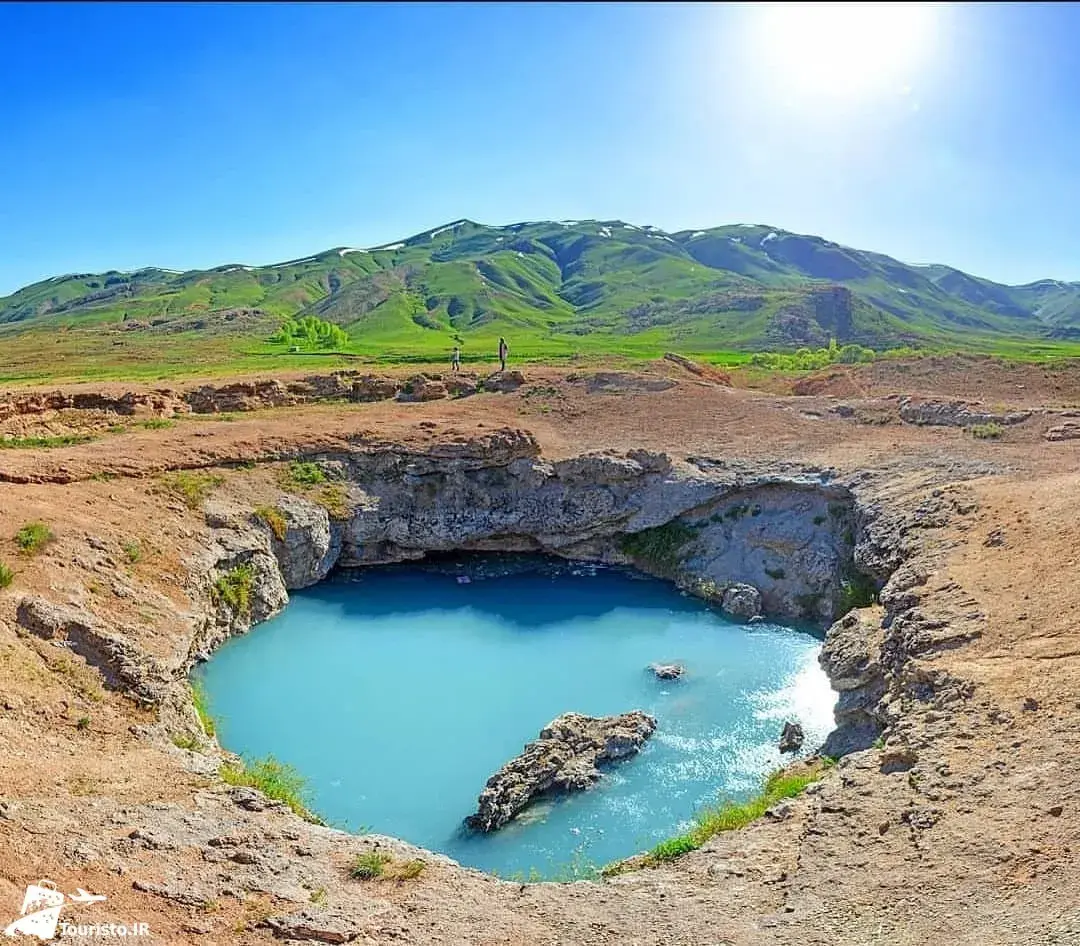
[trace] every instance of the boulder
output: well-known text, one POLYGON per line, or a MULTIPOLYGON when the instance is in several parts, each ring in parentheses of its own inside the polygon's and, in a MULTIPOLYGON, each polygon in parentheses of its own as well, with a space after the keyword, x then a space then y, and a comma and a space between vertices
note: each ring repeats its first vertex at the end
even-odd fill
POLYGON ((796 752, 801 748, 805 738, 805 734, 803 728, 799 723, 785 722, 779 741, 779 749, 781 753, 796 752))
POLYGON ((446 385, 440 380, 435 380, 421 374, 410 377, 398 397, 402 401, 427 401, 449 397, 446 385))
POLYGON ((545 793, 586 790, 601 779, 598 764, 622 759, 636 754, 656 729, 656 719, 636 709, 624 714, 605 717, 592 717, 576 713, 562 714, 542 729, 537 740, 526 745, 522 753, 505 765, 489 779, 479 797, 477 812, 465 820, 469 827, 482 832, 490 832, 504 825, 529 805, 534 798, 545 793))
POLYGON ((509 370, 494 373, 483 380, 483 391, 490 392, 508 393, 515 390, 525 383, 525 379, 521 371, 509 370))
POLYGON ((452 376, 444 380, 448 394, 452 397, 466 397, 477 393, 478 387, 476 380, 472 377, 452 376))
POLYGON ((759 591, 751 585, 740 583, 731 585, 725 590, 722 601, 722 610, 731 616, 747 620, 760 614, 761 608, 761 596, 759 591))
POLYGON ((352 382, 348 397, 351 401, 362 402, 371 402, 391 399, 396 396, 401 386, 395 379, 371 375, 365 375, 352 382))
POLYGON ((665 680, 679 679, 685 672, 685 667, 680 664, 666 664, 654 663, 649 665, 648 669, 653 672, 658 679, 665 680))

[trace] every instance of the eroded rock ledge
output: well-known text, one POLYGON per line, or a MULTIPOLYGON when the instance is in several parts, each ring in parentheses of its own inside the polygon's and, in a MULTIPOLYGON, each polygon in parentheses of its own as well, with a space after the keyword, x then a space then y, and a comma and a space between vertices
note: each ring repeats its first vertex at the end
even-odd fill
POLYGON ((592 717, 576 713, 567 713, 559 716, 542 729, 537 740, 527 744, 521 754, 506 764, 489 779, 479 797, 477 812, 466 819, 466 824, 477 831, 489 832, 500 828, 523 810, 538 796, 549 793, 578 791, 590 788, 602 777, 599 765, 636 755, 656 728, 657 720, 641 711, 636 710, 623 714, 605 717, 592 717))

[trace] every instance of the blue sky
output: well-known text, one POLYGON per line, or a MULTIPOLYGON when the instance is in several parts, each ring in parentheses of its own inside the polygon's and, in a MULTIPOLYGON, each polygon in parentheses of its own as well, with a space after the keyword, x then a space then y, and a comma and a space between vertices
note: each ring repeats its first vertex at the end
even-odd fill
POLYGON ((805 71, 821 67, 804 47, 800 65, 753 30, 762 7, 712 5, 138 4, 0 4, 0 33, 7 41, 0 62, 0 294, 55 273, 158 265, 174 268, 278 261, 341 245, 373 246, 462 217, 495 224, 538 219, 613 218, 677 229, 741 222, 766 223, 919 262, 940 261, 1004 282, 1047 277, 1080 279, 1080 64, 1080 8, 1068 4, 964 5, 940 9, 926 53, 888 88, 854 100, 805 97, 805 71))

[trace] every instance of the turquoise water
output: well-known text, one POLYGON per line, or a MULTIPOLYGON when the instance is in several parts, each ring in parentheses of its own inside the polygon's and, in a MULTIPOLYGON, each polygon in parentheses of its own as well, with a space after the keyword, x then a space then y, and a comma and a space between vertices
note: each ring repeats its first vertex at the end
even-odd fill
POLYGON ((820 642, 809 634, 774 625, 738 626, 669 585, 620 569, 525 558, 486 557, 346 572, 294 596, 283 614, 226 643, 200 671, 224 746, 249 758, 272 754, 296 766, 309 780, 312 807, 336 827, 394 835, 504 877, 535 870, 544 876, 565 874, 567 865, 600 864, 640 851, 680 830, 704 803, 752 794, 781 759, 775 746, 784 719, 799 719, 807 731, 807 749, 819 745, 831 727, 834 696, 816 660, 820 642), (487 778, 560 713, 612 714, 638 708, 657 716, 659 728, 640 755, 610 768, 600 785, 590 792, 544 800, 493 835, 474 835, 461 828, 487 778), (688 672, 680 681, 659 681, 645 669, 651 662, 681 662, 688 672))

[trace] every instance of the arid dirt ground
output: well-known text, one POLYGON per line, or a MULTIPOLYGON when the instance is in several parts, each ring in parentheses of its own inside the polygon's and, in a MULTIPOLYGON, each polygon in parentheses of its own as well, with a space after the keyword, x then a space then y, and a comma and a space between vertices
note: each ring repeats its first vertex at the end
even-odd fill
MULTIPOLYGON (((275 890, 220 884, 204 898, 174 889, 220 870, 199 845, 183 843, 183 826, 224 789, 207 765, 201 775, 187 753, 149 735, 156 713, 105 687, 97 671, 63 648, 17 629, 16 608, 32 592, 138 629, 145 652, 172 660, 195 611, 188 572, 207 531, 203 517, 162 488, 160 475, 173 469, 214 468, 221 497, 254 504, 273 494, 276 465, 289 458, 390 443, 426 450, 505 426, 529 430, 552 460, 595 450, 653 449, 672 455, 792 463, 884 477, 881 494, 916 509, 926 495, 955 496, 948 520, 930 532, 932 566, 919 607, 958 633, 925 657, 927 671, 959 682, 953 702, 915 705, 881 748, 849 756, 786 814, 722 836, 672 865, 601 881, 526 886, 497 881, 434 859, 415 880, 359 882, 345 872, 357 839, 307 838, 292 815, 241 811, 222 830, 221 850, 252 832, 286 859, 320 862, 309 898, 322 909, 367 910, 371 920, 335 939, 324 928, 289 933, 329 942, 484 944, 912 944, 1080 944, 1080 669, 1080 440, 1050 442, 1044 435, 1061 417, 1037 413, 985 441, 958 427, 909 425, 897 415, 897 395, 968 399, 993 409, 1080 406, 1080 371, 926 358, 916 363, 829 371, 795 385, 805 396, 713 384, 668 364, 640 367, 599 383, 569 379, 563 369, 531 367, 517 391, 416 403, 317 404, 181 418, 160 430, 133 425, 89 443, 46 449, 0 449, 0 560, 14 567, 15 579, 0 597, 0 925, 16 918, 25 886, 41 878, 107 895, 108 903, 65 910, 67 919, 148 922, 154 943, 251 943, 272 941, 277 933, 262 923, 277 907, 275 890), (23 523, 47 522, 56 540, 37 556, 21 555, 12 538, 23 523), (897 770, 884 756, 897 746, 917 759, 897 770), (158 836, 143 826, 155 810, 163 821, 158 836), (122 549, 133 541, 141 550, 135 562, 122 549)), ((54 434, 104 422, 91 411, 10 419, 8 432, 54 434)))

